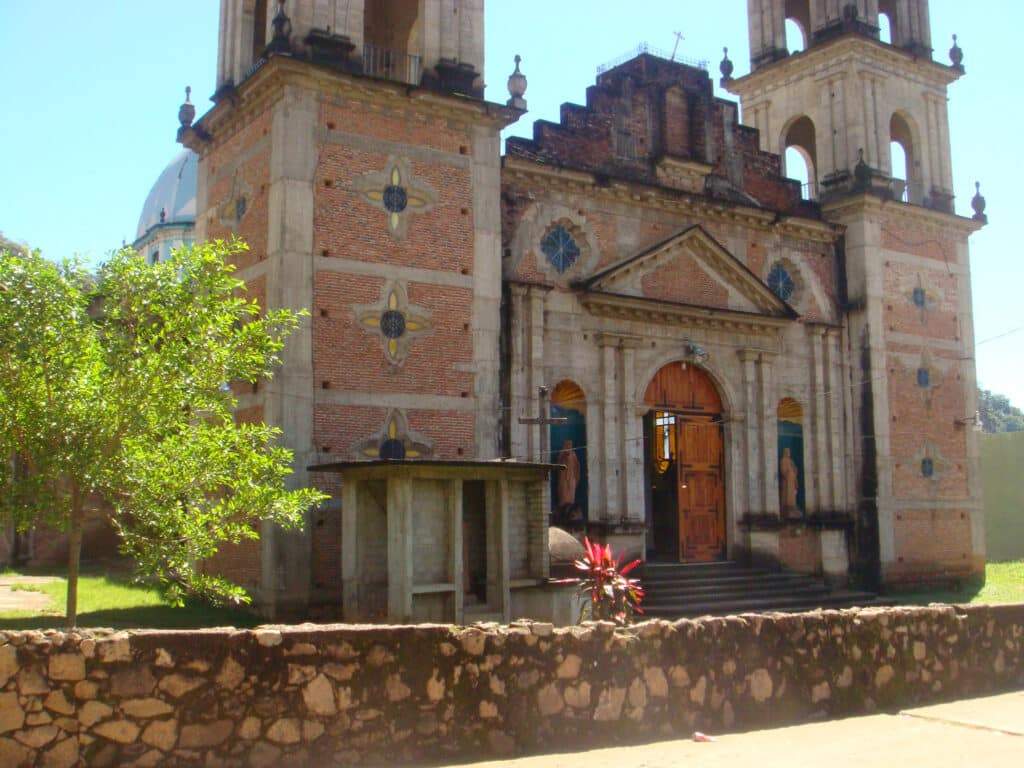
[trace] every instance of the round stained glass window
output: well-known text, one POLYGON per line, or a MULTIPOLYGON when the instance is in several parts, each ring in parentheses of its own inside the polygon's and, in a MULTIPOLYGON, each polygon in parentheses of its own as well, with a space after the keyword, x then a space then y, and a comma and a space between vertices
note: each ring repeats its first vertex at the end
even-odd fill
POLYGON ((382 442, 379 449, 379 458, 387 460, 403 460, 406 456, 405 444, 400 440, 395 438, 389 438, 382 442))
POLYGON ((787 269, 780 263, 776 263, 771 269, 767 278, 767 284, 770 290, 779 298, 784 301, 789 301, 795 292, 796 286, 795 282, 787 269))
POLYGON ((380 324, 381 331, 386 338, 391 339, 397 339, 404 335, 406 328, 406 323, 405 316, 398 310, 389 309, 381 315, 380 324))
POLYGON ((406 209, 408 202, 408 197, 405 188, 397 185, 389 185, 384 189, 383 196, 383 204, 386 210, 391 213, 400 213, 406 209))
POLYGON ((557 225, 550 230, 541 241, 541 248, 547 260, 559 274, 565 273, 577 262, 581 254, 580 248, 571 234, 563 225, 557 225))

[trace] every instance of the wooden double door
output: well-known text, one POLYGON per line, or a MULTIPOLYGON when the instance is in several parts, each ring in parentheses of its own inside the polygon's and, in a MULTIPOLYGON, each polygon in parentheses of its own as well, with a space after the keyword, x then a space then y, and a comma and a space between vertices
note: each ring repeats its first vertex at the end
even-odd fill
POLYGON ((721 422, 711 417, 682 415, 676 418, 678 543, 679 561, 706 562, 724 558, 726 553, 726 535, 723 442, 721 422))
POLYGON ((684 363, 671 363, 658 370, 646 389, 645 401, 651 408, 645 430, 648 442, 650 492, 652 539, 649 547, 658 558, 693 562, 712 561, 726 556, 725 476, 722 420, 723 404, 718 389, 706 371, 697 366, 684 363))

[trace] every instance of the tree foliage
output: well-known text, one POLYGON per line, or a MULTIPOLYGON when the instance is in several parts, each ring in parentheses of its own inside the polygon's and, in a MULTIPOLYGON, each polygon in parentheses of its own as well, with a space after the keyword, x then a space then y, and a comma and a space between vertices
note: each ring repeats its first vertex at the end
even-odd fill
POLYGON ((979 390, 979 413, 984 431, 990 433, 1011 432, 1024 431, 1024 412, 1012 405, 1006 396, 994 393, 988 390, 979 390))
POLYGON ((257 538, 262 519, 290 528, 301 526, 306 511, 325 497, 313 489, 287 490, 292 453, 276 444, 280 432, 262 424, 237 424, 231 414, 237 402, 229 383, 270 379, 287 336, 299 325, 300 315, 287 309, 264 312, 243 294, 244 284, 233 277, 229 259, 246 248, 240 241, 217 242, 176 251, 167 261, 151 265, 129 248, 118 252, 93 276, 72 261, 54 265, 36 253, 0 252, 0 455, 14 459, 0 463, 0 510, 24 528, 46 522, 70 533, 68 623, 75 620, 77 571, 84 510, 92 502, 109 507, 124 553, 135 559, 140 575, 157 580, 171 597, 180 601, 188 592, 216 600, 246 601, 243 589, 202 572, 200 565, 224 543, 257 538))

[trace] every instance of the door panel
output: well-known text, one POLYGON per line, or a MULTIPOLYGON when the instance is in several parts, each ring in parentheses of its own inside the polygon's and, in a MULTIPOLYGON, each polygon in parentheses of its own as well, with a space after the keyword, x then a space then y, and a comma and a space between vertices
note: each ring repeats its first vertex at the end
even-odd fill
POLYGON ((725 522, 722 426, 706 417, 684 417, 679 424, 679 484, 678 488, 679 510, 679 554, 682 561, 711 561, 725 556, 725 522))

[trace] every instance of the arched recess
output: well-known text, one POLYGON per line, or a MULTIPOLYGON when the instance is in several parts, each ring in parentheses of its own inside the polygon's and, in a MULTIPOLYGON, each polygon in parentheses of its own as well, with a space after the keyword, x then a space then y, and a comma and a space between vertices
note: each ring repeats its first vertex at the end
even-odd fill
POLYGON ((803 421, 803 410, 799 402, 791 398, 783 398, 777 408, 780 509, 784 517, 788 516, 792 517, 801 516, 806 508, 805 501, 805 487, 803 421))
POLYGON ((254 22, 252 56, 252 61, 256 61, 262 55, 267 43, 268 20, 267 15, 267 0, 255 0, 254 9, 254 22))
POLYGON ((920 170, 920 160, 918 154, 917 129, 911 117, 901 112, 897 112, 892 115, 890 122, 890 164, 894 195, 899 199, 915 204, 921 204, 924 194, 924 186, 920 170))
POLYGON ((660 369, 645 389, 644 402, 650 409, 644 420, 645 473, 647 482, 647 520, 651 534, 647 540, 656 558, 681 561, 709 561, 723 558, 726 553, 725 455, 722 423, 723 401, 710 375, 699 367, 683 362, 673 362, 660 369))
POLYGON ((421 74, 422 40, 422 0, 366 0, 364 14, 364 69, 367 74, 417 84, 421 74))
POLYGON ((587 432, 586 419, 587 406, 585 392, 574 382, 566 380, 559 383, 554 389, 551 396, 551 417, 556 418, 565 418, 567 422, 550 425, 551 462, 566 467, 562 471, 553 473, 551 479, 551 496, 552 524, 569 529, 581 529, 586 525, 588 514, 587 432))
POLYGON ((786 0, 785 4, 786 36, 786 44, 789 52, 794 53, 806 50, 809 46, 812 32, 811 23, 810 0, 786 0))
POLYGON ((806 199, 816 199, 818 194, 818 165, 816 135, 816 127, 808 116, 804 115, 793 119, 783 131, 780 152, 783 158, 783 173, 790 178, 798 179, 802 185, 802 196, 806 199))

